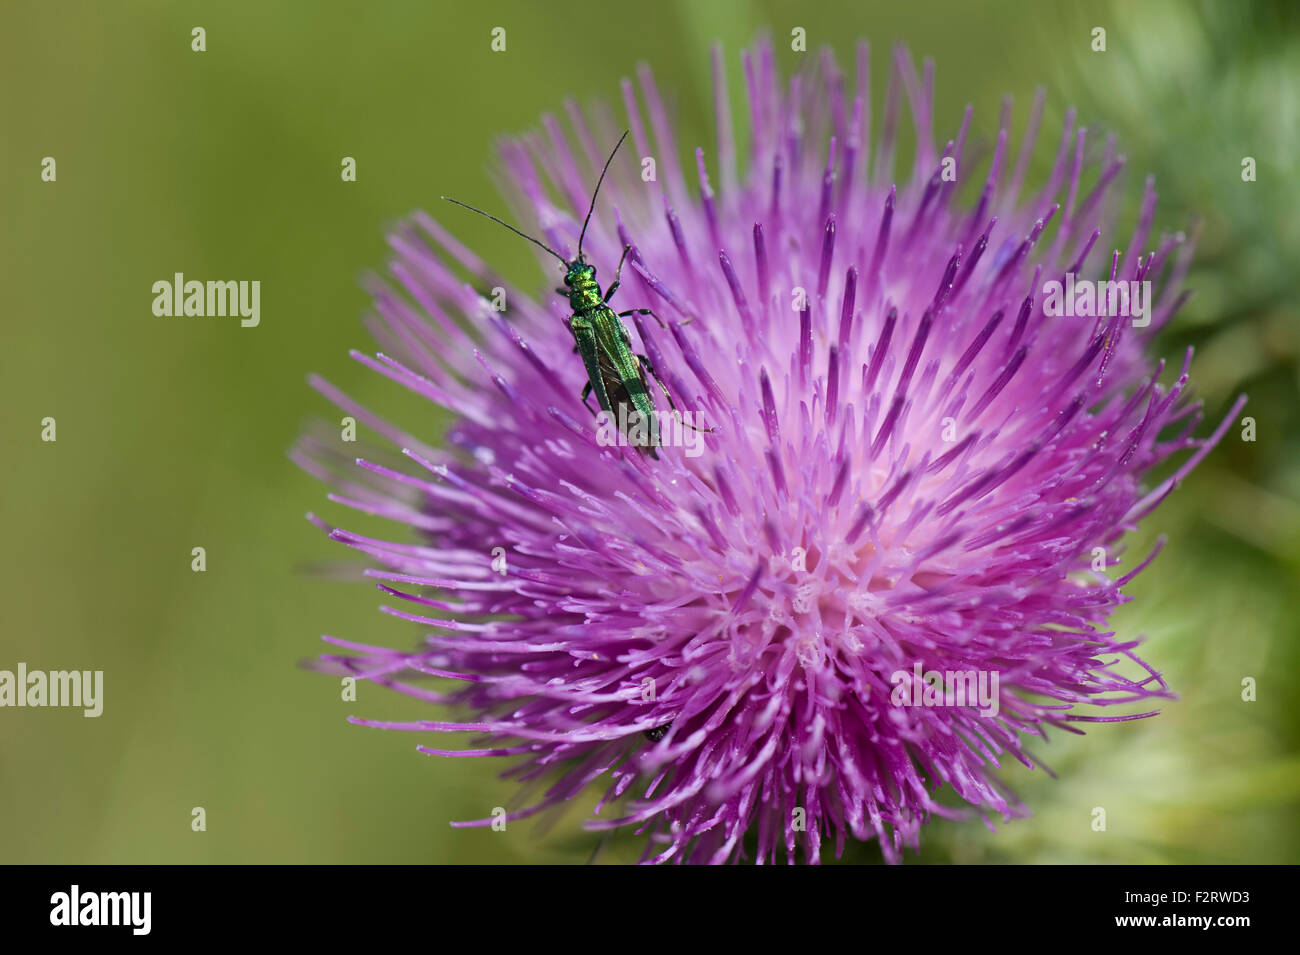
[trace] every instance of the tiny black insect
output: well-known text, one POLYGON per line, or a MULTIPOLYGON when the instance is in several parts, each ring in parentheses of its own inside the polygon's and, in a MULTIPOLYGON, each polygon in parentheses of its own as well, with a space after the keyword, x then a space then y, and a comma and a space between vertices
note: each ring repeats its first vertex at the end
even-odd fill
POLYGON ((649 740, 653 742, 657 742, 661 740, 665 737, 672 725, 672 721, 665 725, 644 731, 644 736, 649 740))

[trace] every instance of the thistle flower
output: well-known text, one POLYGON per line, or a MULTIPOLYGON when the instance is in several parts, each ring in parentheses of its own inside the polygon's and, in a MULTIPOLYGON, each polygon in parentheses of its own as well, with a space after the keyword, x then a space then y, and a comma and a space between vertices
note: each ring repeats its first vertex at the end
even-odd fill
MULTIPOLYGON (((468 714, 462 719, 358 724, 472 736, 467 748, 420 746, 431 755, 506 758, 510 775, 548 785, 514 820, 604 786, 592 829, 632 826, 648 833, 647 861, 819 860, 823 838, 873 840, 895 862, 932 815, 1021 813, 995 772, 1007 756, 1035 767, 1025 740, 1084 721, 1131 719, 1091 711, 1170 695, 1163 679, 1106 625, 1128 582, 1152 557, 1111 580, 1122 538, 1176 486, 1222 435, 1237 408, 1207 440, 1193 437, 1202 415, 1186 398, 1187 364, 1168 388, 1142 354, 1144 341, 1176 313, 1191 243, 1165 235, 1148 251, 1156 196, 1149 186, 1126 249, 1106 255, 1099 241, 1113 214, 1106 200, 1122 162, 1109 152, 1088 164, 1084 133, 1068 117, 1048 181, 1033 194, 1024 190, 1035 130, 1011 156, 1005 114, 987 169, 966 158, 969 108, 955 139, 938 148, 932 138, 933 71, 895 50, 879 139, 870 138, 867 46, 859 47, 855 82, 843 76, 829 52, 782 87, 767 44, 744 54, 750 153, 741 178, 720 56, 714 52, 717 192, 698 149, 696 189, 678 163, 674 132, 647 68, 622 89, 638 163, 613 164, 583 246, 607 283, 626 244, 632 247, 617 298, 622 308, 653 308, 668 324, 633 315, 631 335, 680 407, 703 418, 702 455, 665 445, 656 458, 598 441, 562 299, 512 290, 430 216, 418 213, 392 236, 391 284, 375 279, 372 330, 383 352, 355 358, 452 414, 445 447, 384 421, 321 380, 315 387, 404 456, 394 467, 368 456, 345 465, 329 441, 304 439, 297 460, 339 489, 333 499, 400 524, 393 541, 318 524, 378 566, 366 571, 396 603, 386 611, 425 628, 415 651, 327 639, 350 651, 322 664, 468 714), (1044 284, 1071 276, 1160 284, 1146 317, 1048 315, 1044 284), (994 705, 899 706, 915 672, 996 674, 994 705), (915 167, 897 180, 891 173, 904 95, 916 130, 915 167), (1170 476, 1148 490, 1140 477, 1183 451, 1170 476), (956 193, 967 179, 977 194, 965 208, 956 193), (483 297, 505 288, 503 313, 483 297)), ((598 171, 619 128, 569 108, 572 137, 549 115, 543 133, 505 142, 503 163, 523 228, 572 256, 598 171)))

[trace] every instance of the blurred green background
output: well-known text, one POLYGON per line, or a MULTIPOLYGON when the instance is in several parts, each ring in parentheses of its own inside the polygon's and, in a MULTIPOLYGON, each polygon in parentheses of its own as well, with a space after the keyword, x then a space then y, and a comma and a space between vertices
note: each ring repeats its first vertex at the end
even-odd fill
MULTIPOLYGON (((322 633, 393 646, 414 646, 418 632, 381 614, 370 584, 340 583, 309 571, 347 556, 302 519, 308 509, 341 520, 320 485, 291 466, 285 452, 312 417, 337 415, 304 382, 317 371, 364 402, 434 436, 440 421, 346 358, 348 347, 367 347, 359 275, 385 262, 384 227, 444 192, 492 204, 493 139, 528 128, 567 97, 618 102, 618 81, 646 59, 673 103, 682 149, 709 143, 708 45, 722 43, 740 120, 738 51, 764 29, 773 33, 783 70, 798 65, 787 40, 794 25, 850 62, 855 38, 872 41, 877 124, 890 42, 936 60, 939 140, 975 105, 974 137, 991 139, 1003 93, 1015 95, 1019 131, 1036 85, 1049 86, 1039 175, 1070 103, 1090 129, 1115 130, 1130 160, 1125 201, 1135 207, 1145 172, 1157 173, 1160 229, 1204 221, 1192 300, 1157 348, 1175 364, 1188 343, 1199 348, 1192 377, 1213 421, 1245 389, 1259 440, 1245 444, 1238 427, 1130 544, 1135 556, 1161 531, 1171 541, 1115 621, 1122 633, 1147 633, 1145 654, 1182 696, 1160 716, 1034 747, 1062 775, 1007 773, 1035 814, 989 833, 978 822, 929 826, 920 862, 1300 862, 1300 381, 1296 295, 1300 32, 1284 5, 1133 2, 1080 14, 1068 3, 661 2, 649 4, 531 3, 7 2, 0 15, 3 349, 0 408, 5 450, 0 515, 0 668, 104 669, 105 713, 97 720, 68 709, 0 709, 0 862, 584 862, 597 842, 579 828, 584 805, 557 819, 512 824, 507 832, 450 830, 448 820, 481 817, 516 794, 490 761, 451 762, 415 753, 416 736, 351 727, 346 715, 429 717, 428 708, 363 684, 357 703, 342 701, 337 680, 300 670, 322 633), (245 330, 233 319, 155 318, 150 285, 179 271, 198 279, 260 279, 262 325, 245 330), (1108 52, 1089 51, 1091 27, 1107 28, 1108 52), (507 27, 507 53, 489 51, 492 27, 507 27), (1257 157, 1258 182, 1241 182, 1240 159, 1257 157), (340 181, 341 157, 357 158, 358 182, 340 181), (57 418, 57 443, 39 440, 43 417, 57 418), (1107 808, 1109 831, 1091 831, 1092 807, 1107 808), (207 548, 207 572, 190 571, 192 547, 207 548), (56 157, 57 182, 40 181, 42 157, 56 157), (1245 676, 1258 680, 1258 702, 1240 701, 1245 676), (207 52, 190 51, 192 27, 205 27, 207 52), (194 806, 206 808, 207 832, 190 831, 194 806)), ((459 234, 516 281, 542 286, 527 249, 504 233, 455 222, 459 234)), ((616 838, 601 860, 633 859, 639 839, 616 838)))

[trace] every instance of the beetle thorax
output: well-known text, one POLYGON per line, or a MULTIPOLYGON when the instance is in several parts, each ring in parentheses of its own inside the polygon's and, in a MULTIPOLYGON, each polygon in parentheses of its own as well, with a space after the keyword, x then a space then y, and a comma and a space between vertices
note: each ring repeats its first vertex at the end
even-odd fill
POLYGON ((569 290, 570 306, 576 311, 600 305, 603 300, 602 292, 596 278, 596 271, 593 266, 574 262, 569 266, 565 279, 565 283, 569 290))

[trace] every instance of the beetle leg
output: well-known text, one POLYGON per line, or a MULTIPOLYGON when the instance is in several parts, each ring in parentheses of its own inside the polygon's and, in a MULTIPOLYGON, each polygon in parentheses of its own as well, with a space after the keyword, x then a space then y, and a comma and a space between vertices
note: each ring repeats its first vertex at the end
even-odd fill
MULTIPOLYGON (((618 313, 619 317, 625 317, 634 314, 639 314, 650 315, 655 318, 663 329, 667 327, 663 319, 656 315, 651 309, 634 309, 618 313)), ((683 327, 690 324, 694 321, 694 316, 688 316, 676 323, 683 327)))
POLYGON ((639 362, 652 376, 663 392, 667 401, 674 412, 677 410, 672 398, 665 384, 658 375, 650 361, 646 356, 639 354, 635 355, 639 362))
POLYGON ((705 428, 700 428, 688 422, 683 419, 681 423, 685 426, 690 428, 698 433, 713 433, 717 430, 715 427, 705 428))
POLYGON ((627 317, 635 314, 644 315, 648 315, 654 318, 660 324, 661 328, 667 328, 666 324, 653 310, 646 308, 639 308, 617 313, 619 317, 627 317))
MULTIPOLYGON (((593 417, 597 417, 597 411, 591 407, 588 403, 589 398, 593 390, 592 382, 588 381, 585 385, 581 393, 581 400, 585 407, 592 413, 593 417)), ((577 351, 576 346, 574 351, 577 351)))
MULTIPOLYGON (((644 308, 639 309, 632 309, 624 312, 616 313, 621 317, 626 317, 635 314, 649 315, 654 318, 660 324, 661 328, 668 328, 663 319, 651 310, 644 308)), ((689 316, 676 323, 684 327, 694 321, 694 316, 689 316)))
POLYGON ((617 289, 620 285, 621 270, 628 255, 632 247, 631 245, 625 245, 612 283, 606 291, 603 297, 603 301, 607 303, 612 297, 617 289))
POLYGON ((699 428, 684 420, 676 407, 672 397, 664 382, 659 376, 646 356, 637 354, 637 358, 654 379, 663 392, 668 403, 674 414, 683 425, 701 433, 713 433, 717 428, 699 428))

